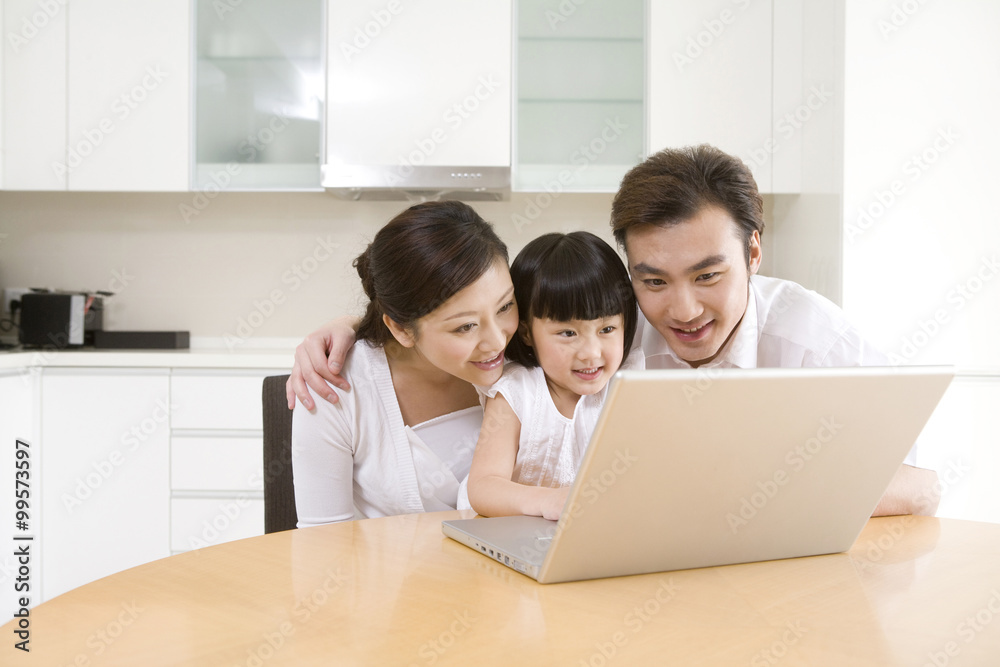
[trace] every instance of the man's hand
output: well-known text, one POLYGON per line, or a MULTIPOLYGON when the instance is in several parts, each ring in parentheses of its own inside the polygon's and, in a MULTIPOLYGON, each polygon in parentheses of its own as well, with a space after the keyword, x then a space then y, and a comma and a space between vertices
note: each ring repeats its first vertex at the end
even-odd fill
POLYGON ((294 409, 296 396, 306 409, 312 410, 315 406, 307 388, 311 388, 316 394, 334 405, 338 400, 335 392, 330 389, 327 381, 343 391, 350 390, 350 384, 339 375, 348 352, 355 342, 357 318, 345 316, 328 322, 316 331, 308 335, 296 348, 294 365, 286 385, 286 395, 289 409, 294 409))
POLYGON ((937 485, 938 477, 936 471, 918 468, 904 464, 900 467, 871 516, 912 515, 934 516, 940 501, 940 493, 937 485))

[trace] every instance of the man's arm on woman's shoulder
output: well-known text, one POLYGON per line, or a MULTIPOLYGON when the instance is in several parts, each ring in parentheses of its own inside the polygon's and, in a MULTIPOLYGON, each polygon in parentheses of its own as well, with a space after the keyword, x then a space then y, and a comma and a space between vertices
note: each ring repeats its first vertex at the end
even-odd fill
POLYGON ((307 386, 320 397, 331 403, 337 403, 337 396, 326 383, 328 381, 338 388, 346 391, 350 389, 350 385, 340 374, 348 352, 354 346, 359 319, 353 316, 343 316, 328 322, 307 336, 296 348, 294 364, 289 379, 286 383, 286 395, 289 409, 294 409, 296 396, 306 409, 312 410, 315 406, 307 386))

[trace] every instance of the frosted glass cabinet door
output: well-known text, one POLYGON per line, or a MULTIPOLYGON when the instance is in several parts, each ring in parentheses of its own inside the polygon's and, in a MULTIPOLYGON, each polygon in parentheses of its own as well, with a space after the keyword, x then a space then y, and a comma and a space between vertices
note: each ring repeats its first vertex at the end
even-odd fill
POLYGON ((645 141, 644 90, 644 0, 628 0, 573 3, 562 0, 518 0, 516 4, 516 107, 513 188, 522 191, 615 191, 624 172, 642 159, 645 141))
POLYGON ((322 123, 326 83, 323 62, 324 0, 243 0, 239 3, 196 0, 195 168, 195 188, 246 189, 319 189, 322 123))

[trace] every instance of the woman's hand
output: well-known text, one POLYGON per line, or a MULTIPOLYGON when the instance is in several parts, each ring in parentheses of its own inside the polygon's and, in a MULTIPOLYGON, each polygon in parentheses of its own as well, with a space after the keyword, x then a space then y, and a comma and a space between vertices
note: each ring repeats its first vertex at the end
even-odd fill
POLYGON ((346 359, 347 354, 355 342, 358 319, 351 316, 343 316, 325 324, 318 330, 309 334, 296 348, 294 365, 286 385, 286 395, 289 409, 294 409, 296 396, 305 408, 312 410, 315 406, 307 388, 311 388, 315 394, 334 404, 338 401, 337 396, 327 383, 328 381, 338 388, 346 391, 350 389, 350 384, 339 375, 346 359))

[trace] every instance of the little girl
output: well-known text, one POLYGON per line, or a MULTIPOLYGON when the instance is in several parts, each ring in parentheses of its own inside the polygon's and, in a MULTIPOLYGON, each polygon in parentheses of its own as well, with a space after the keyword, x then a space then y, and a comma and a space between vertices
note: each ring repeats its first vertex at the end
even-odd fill
POLYGON ((510 267, 519 314, 519 329, 505 352, 512 362, 505 367, 501 378, 487 390, 484 417, 468 480, 468 495, 472 508, 484 516, 524 514, 558 519, 594 428, 606 394, 606 386, 619 367, 642 366, 641 350, 629 357, 637 322, 637 305, 627 271, 620 258, 607 243, 587 231, 544 235, 527 244, 510 267))

